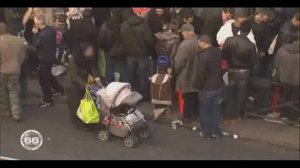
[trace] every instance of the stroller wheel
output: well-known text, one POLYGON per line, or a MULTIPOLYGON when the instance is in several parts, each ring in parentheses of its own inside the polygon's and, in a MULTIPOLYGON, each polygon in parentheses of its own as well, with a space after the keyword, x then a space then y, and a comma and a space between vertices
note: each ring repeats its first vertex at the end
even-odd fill
POLYGON ((135 136, 132 135, 128 136, 128 137, 124 139, 124 143, 126 147, 130 148, 134 147, 138 140, 139 139, 135 136))
POLYGON ((150 137, 150 131, 151 130, 147 129, 143 131, 142 131, 139 135, 141 138, 146 139, 150 137))
POLYGON ((108 131, 104 130, 100 130, 98 134, 99 139, 102 141, 107 141, 109 139, 109 135, 108 131))

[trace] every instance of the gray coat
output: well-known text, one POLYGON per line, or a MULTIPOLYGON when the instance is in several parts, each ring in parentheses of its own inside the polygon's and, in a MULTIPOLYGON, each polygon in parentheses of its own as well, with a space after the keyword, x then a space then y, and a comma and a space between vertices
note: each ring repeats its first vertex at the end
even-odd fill
POLYGON ((176 91, 178 91, 181 89, 183 93, 195 92, 196 90, 193 86, 192 82, 193 72, 194 74, 193 64, 198 54, 198 50, 197 35, 194 35, 192 38, 186 39, 179 45, 175 58, 175 72, 177 77, 176 82, 176 91))
POLYGON ((299 49, 299 43, 293 43, 291 44, 283 44, 281 48, 278 51, 276 57, 275 55, 274 63, 274 67, 281 83, 285 83, 290 84, 294 86, 299 86, 299 75, 300 77, 299 70, 300 66, 299 65, 300 56, 299 49))

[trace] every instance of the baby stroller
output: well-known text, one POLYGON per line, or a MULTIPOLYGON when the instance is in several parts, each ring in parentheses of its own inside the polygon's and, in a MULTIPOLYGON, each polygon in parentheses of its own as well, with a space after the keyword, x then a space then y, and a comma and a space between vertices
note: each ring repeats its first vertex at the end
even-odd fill
POLYGON ((130 148, 135 146, 140 138, 149 138, 150 134, 149 128, 145 121, 144 116, 140 111, 135 108, 137 104, 142 98, 142 97, 139 93, 131 91, 131 86, 129 83, 113 82, 104 87, 94 86, 91 87, 92 96, 100 113, 101 119, 100 123, 104 127, 99 131, 98 136, 101 141, 107 141, 111 134, 121 138, 125 138, 124 141, 125 146, 130 148))
POLYGON ((169 57, 165 56, 159 56, 157 62, 157 73, 152 76, 151 79, 151 96, 152 100, 151 101, 154 106, 154 112, 153 110, 154 116, 154 120, 155 120, 162 114, 171 110, 172 102, 171 80, 171 76, 167 71, 170 65, 169 57))

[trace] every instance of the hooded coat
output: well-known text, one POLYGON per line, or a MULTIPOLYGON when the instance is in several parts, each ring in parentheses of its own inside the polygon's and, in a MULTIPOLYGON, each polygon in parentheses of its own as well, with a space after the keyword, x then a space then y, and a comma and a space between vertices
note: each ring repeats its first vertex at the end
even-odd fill
POLYGON ((145 57, 149 56, 149 50, 151 46, 153 43, 153 37, 150 29, 147 23, 144 18, 142 18, 136 15, 131 15, 133 16, 130 16, 122 23, 121 28, 121 42, 124 48, 125 54, 128 57, 145 57))

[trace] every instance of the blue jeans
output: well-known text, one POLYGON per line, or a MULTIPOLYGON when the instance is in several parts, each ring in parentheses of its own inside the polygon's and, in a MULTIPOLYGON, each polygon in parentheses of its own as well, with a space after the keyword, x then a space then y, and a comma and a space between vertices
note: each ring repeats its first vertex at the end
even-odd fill
POLYGON ((229 71, 229 78, 228 97, 227 112, 230 114, 227 114, 231 117, 244 117, 245 113, 245 106, 246 100, 248 96, 249 78, 249 73, 243 73, 245 74, 237 73, 230 73, 229 71))
POLYGON ((106 80, 108 83, 113 82, 115 81, 114 74, 115 72, 119 72, 120 74, 120 82, 124 82, 126 77, 126 66, 125 61, 120 59, 121 58, 115 58, 107 56, 106 59, 106 80))
POLYGON ((199 108, 200 124, 203 134, 207 136, 214 135, 221 135, 221 131, 219 127, 220 118, 221 106, 221 101, 222 89, 217 89, 219 90, 209 91, 200 91, 198 95, 199 104, 199 108))
POLYGON ((221 113, 222 113, 224 117, 227 117, 228 116, 228 112, 226 106, 227 108, 228 100, 228 87, 223 81, 222 88, 222 100, 221 109, 221 113))
POLYGON ((149 98, 149 92, 150 84, 148 80, 149 72, 149 59, 146 57, 127 57, 127 63, 126 67, 127 71, 127 82, 129 82, 132 86, 132 88, 138 92, 143 95, 144 98, 149 98))

